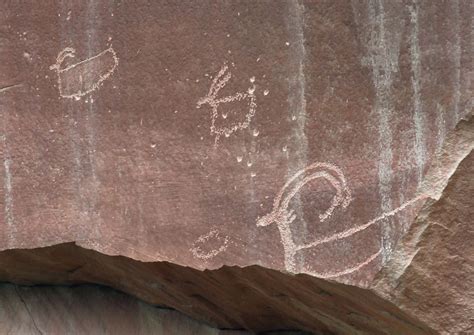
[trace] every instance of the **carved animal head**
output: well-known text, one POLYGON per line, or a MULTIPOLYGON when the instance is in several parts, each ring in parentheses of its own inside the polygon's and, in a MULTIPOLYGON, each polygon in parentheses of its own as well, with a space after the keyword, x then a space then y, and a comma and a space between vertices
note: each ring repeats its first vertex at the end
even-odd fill
POLYGON ((331 216, 334 210, 339 207, 346 208, 352 200, 351 193, 346 183, 345 177, 337 166, 327 163, 314 163, 296 173, 283 187, 278 194, 274 201, 272 212, 261 218, 257 222, 257 226, 266 226, 274 223, 288 225, 297 218, 289 207, 291 199, 307 184, 311 181, 320 178, 324 179, 330 183, 336 192, 326 210, 319 215, 320 221, 324 221, 331 216))
POLYGON ((69 58, 74 58, 75 56, 75 49, 71 48, 72 47, 67 47, 58 54, 56 61, 56 63, 50 66, 50 69, 53 70, 59 71, 61 70, 61 66, 66 58, 71 57, 69 58))

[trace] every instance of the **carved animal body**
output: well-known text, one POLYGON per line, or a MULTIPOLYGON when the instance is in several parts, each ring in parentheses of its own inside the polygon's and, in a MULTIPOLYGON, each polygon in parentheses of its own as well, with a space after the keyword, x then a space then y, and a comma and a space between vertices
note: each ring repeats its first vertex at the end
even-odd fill
POLYGON ((348 267, 342 270, 319 273, 309 269, 308 264, 297 264, 296 254, 300 251, 339 240, 344 239, 363 231, 371 226, 397 214, 399 212, 430 196, 423 194, 413 198, 398 207, 375 218, 364 224, 324 237, 316 238, 311 243, 298 244, 294 242, 290 225, 297 218, 293 210, 289 208, 291 199, 307 184, 311 181, 320 178, 325 179, 336 191, 328 207, 319 217, 320 221, 322 222, 330 218, 334 211, 338 208, 342 210, 348 207, 352 200, 351 193, 341 169, 336 166, 328 163, 321 163, 317 162, 299 171, 284 185, 275 198, 272 211, 257 221, 257 226, 263 227, 275 223, 279 230, 285 254, 285 266, 286 270, 293 273, 301 272, 313 275, 322 278, 332 278, 350 274, 359 270, 374 261, 383 252, 382 248, 359 263, 348 267))
POLYGON ((65 64, 68 58, 75 58, 75 49, 68 47, 59 53, 56 63, 49 68, 57 72, 58 80, 58 88, 61 97, 68 98, 74 98, 79 99, 83 96, 88 94, 99 88, 104 81, 112 75, 118 64, 118 58, 114 50, 110 47, 96 55, 85 60, 69 65, 65 64))

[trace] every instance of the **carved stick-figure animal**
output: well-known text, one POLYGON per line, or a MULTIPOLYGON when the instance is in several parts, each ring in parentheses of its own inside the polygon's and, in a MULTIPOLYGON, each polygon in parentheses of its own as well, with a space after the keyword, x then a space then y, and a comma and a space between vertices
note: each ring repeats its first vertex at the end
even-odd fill
POLYGON ((219 98, 217 96, 220 90, 225 87, 232 76, 228 66, 224 65, 213 80, 209 91, 207 95, 199 100, 196 107, 199 108, 204 104, 208 104, 211 108, 211 135, 215 135, 215 146, 217 146, 220 136, 224 135, 228 137, 233 133, 240 129, 246 129, 250 124, 251 120, 255 114, 257 105, 256 106, 255 87, 254 83, 246 92, 239 92, 232 95, 219 98), (237 101, 243 101, 248 100, 248 109, 243 119, 226 126, 217 126, 216 121, 218 117, 218 109, 219 105, 237 101))
POLYGON ((75 48, 67 47, 58 54, 56 61, 49 69, 56 71, 58 78, 58 88, 61 97, 68 98, 74 98, 79 99, 83 96, 88 94, 99 88, 104 81, 111 76, 118 65, 118 58, 115 52, 111 47, 88 59, 71 64, 65 64, 69 58, 75 58, 75 48))

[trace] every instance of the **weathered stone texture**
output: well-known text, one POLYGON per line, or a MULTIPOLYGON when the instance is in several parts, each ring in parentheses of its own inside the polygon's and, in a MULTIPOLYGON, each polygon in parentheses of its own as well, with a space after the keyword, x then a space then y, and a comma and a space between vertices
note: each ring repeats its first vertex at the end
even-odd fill
MULTIPOLYGON (((473 228, 474 162, 474 155, 472 151, 458 166, 440 200, 422 212, 402 240, 387 266, 378 275, 374 284, 375 289, 409 314, 414 315, 444 334, 469 334, 474 332, 474 232, 473 228)), ((474 127, 471 119, 471 127, 462 124, 460 130, 464 135, 458 145, 468 144, 474 142, 474 127)))
POLYGON ((175 311, 157 308, 115 291, 108 288, 95 286, 56 287, 46 286, 25 287, 6 284, 1 284, 0 289, 0 334, 35 335, 73 334, 78 335, 96 335, 103 334, 126 335, 134 334, 139 335, 251 335, 242 331, 228 331, 215 329, 188 318, 175 311))
POLYGON ((472 120, 459 124, 473 113, 473 30, 474 4, 471 0, 433 1, 412 0, 242 1, 45 1, 38 2, 6 1, 0 3, 0 230, 0 280, 34 283, 101 283, 126 291, 154 304, 164 304, 216 325, 267 331, 278 326, 344 334, 384 332, 392 334, 468 331, 474 298, 468 291, 473 272, 468 224, 473 199, 469 182, 472 120), (328 301, 313 295, 306 285, 331 285, 328 301), (362 296, 372 298, 377 310, 359 301, 362 296), (427 294, 436 285, 437 294, 427 294), (436 318, 436 312, 450 314, 436 318))

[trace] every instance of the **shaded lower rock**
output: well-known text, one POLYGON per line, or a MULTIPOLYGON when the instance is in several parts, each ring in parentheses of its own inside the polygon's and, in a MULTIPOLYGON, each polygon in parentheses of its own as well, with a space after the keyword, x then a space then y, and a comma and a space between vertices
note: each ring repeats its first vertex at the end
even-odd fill
POLYGON ((226 267, 216 270, 201 271, 164 262, 147 263, 120 256, 110 256, 79 247, 72 243, 30 250, 9 250, 0 253, 0 280, 23 284, 67 284, 96 283, 114 287, 152 304, 171 307, 213 326, 228 329, 246 329, 257 332, 285 329, 299 329, 324 334, 434 334, 431 329, 418 320, 402 311, 398 307, 369 290, 319 279, 306 275, 291 275, 257 266, 243 268, 226 267))
POLYGON ((0 334, 35 335, 73 334, 82 335, 94 335, 103 334, 126 335, 134 334, 141 335, 248 335, 247 331, 231 330, 220 330, 198 322, 187 317, 176 311, 167 309, 157 308, 109 288, 95 285, 85 285, 68 287, 64 286, 34 286, 28 287, 9 284, 0 284, 0 334))

